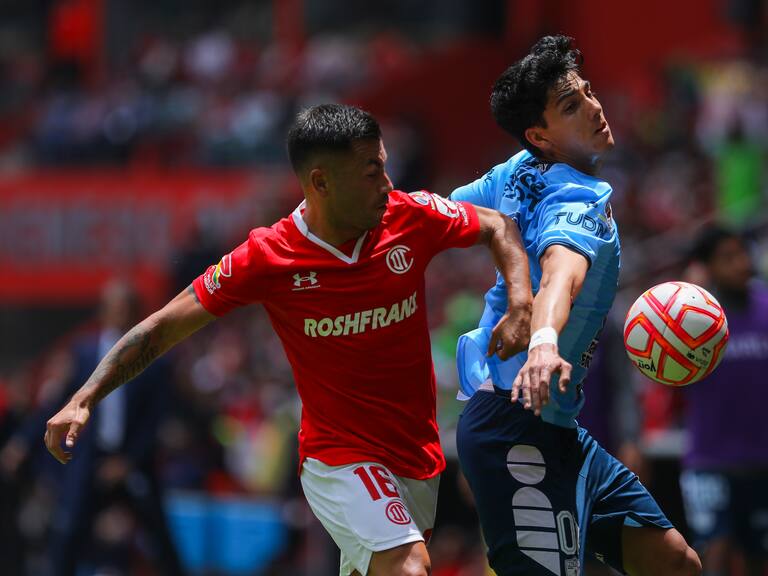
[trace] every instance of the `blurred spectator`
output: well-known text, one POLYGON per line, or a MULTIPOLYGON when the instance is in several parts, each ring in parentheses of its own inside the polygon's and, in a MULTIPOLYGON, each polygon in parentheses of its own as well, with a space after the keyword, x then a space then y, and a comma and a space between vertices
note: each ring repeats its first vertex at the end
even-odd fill
MULTIPOLYGON (((134 523, 141 524, 153 547, 150 553, 164 575, 184 574, 166 522, 156 467, 156 436, 168 404, 170 388, 168 364, 159 360, 127 386, 119 388, 101 402, 80 438, 78 455, 65 467, 55 467, 56 483, 60 491, 49 538, 49 566, 51 575, 72 576, 88 565, 93 570, 119 574, 133 574, 134 543, 132 539, 134 523)), ((100 312, 100 325, 97 331, 77 341, 72 352, 74 365, 71 377, 57 383, 65 385, 57 391, 48 390, 45 395, 50 401, 44 403, 37 416, 25 426, 24 438, 17 444, 24 447, 37 447, 44 429, 44 420, 85 382, 106 352, 138 318, 138 300, 132 288, 126 283, 115 281, 108 284, 103 291, 100 312)))
POLYGON ((763 164, 765 154, 759 145, 746 137, 741 121, 735 120, 726 140, 721 146, 716 158, 718 173, 718 208, 720 217, 731 225, 740 226, 750 223, 761 210, 763 203, 763 164))
POLYGON ((623 343, 622 320, 613 313, 606 318, 605 325, 599 339, 599 346, 586 354, 591 354, 587 376, 584 382, 584 390, 588 400, 580 415, 579 425, 588 428, 595 439, 610 452, 614 453, 629 469, 645 480, 645 464, 640 451, 641 410, 636 389, 636 372, 627 358, 623 343))
POLYGON ((24 545, 18 525, 23 481, 19 472, 26 454, 26 448, 23 444, 12 439, 12 435, 23 420, 29 407, 28 382, 24 371, 19 370, 7 379, 0 379, 0 555, 3 565, 3 572, 11 575, 24 574, 24 545))
POLYGON ((768 288, 752 279, 753 263, 745 241, 740 235, 719 227, 708 227, 701 234, 694 247, 693 257, 700 279, 705 281, 726 312, 730 334, 729 343, 720 366, 704 380, 685 388, 685 423, 691 439, 684 457, 681 483, 687 518, 702 559, 705 575, 731 574, 746 560, 748 574, 755 576, 764 574, 768 557, 768 448, 768 428, 765 424, 765 407, 768 397, 764 376, 768 369, 768 288))

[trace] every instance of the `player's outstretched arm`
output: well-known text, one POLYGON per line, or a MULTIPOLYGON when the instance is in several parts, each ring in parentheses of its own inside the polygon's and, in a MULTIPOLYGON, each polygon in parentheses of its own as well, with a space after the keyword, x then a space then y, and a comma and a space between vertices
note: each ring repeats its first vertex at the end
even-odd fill
POLYGON ((476 206, 480 227, 480 241, 488 245, 492 253, 497 267, 505 281, 507 288, 508 304, 506 313, 493 329, 488 351, 489 356, 496 352, 503 361, 526 348, 530 335, 532 295, 528 260, 517 225, 514 220, 495 210, 476 206))
POLYGON ((559 356, 557 344, 557 337, 567 323, 572 303, 580 291, 588 269, 588 261, 584 256, 562 245, 553 245, 546 249, 540 260, 542 276, 539 290, 534 300, 531 327, 532 334, 527 361, 520 370, 513 384, 511 399, 515 403, 521 393, 525 408, 534 410, 536 415, 540 414, 542 406, 549 402, 549 383, 553 374, 559 374, 558 386, 561 393, 565 392, 570 380, 572 366, 559 356))
POLYGON ((215 319, 199 302, 191 285, 164 307, 148 317, 128 331, 110 350, 98 365, 91 376, 62 409, 47 422, 45 444, 50 453, 61 463, 66 463, 73 457, 70 451, 65 451, 61 444, 63 439, 68 450, 73 448, 95 405, 113 390, 135 377, 148 367, 153 361, 176 344, 215 319))

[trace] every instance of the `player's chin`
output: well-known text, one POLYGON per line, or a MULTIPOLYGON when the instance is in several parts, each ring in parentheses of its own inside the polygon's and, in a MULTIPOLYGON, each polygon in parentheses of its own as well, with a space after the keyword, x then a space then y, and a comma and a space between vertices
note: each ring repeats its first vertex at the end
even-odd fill
POLYGON ((614 148, 615 144, 612 134, 608 133, 608 136, 600 136, 598 140, 594 145, 594 150, 597 155, 601 156, 614 148))
POLYGON ((615 143, 614 138, 612 132, 608 126, 605 131, 597 133, 596 136, 598 142, 598 146, 605 150, 609 150, 614 147, 615 143))
POLYGON ((377 210, 375 213, 370 215, 366 220, 363 226, 364 229, 372 229, 378 226, 382 222, 384 214, 386 210, 377 210))

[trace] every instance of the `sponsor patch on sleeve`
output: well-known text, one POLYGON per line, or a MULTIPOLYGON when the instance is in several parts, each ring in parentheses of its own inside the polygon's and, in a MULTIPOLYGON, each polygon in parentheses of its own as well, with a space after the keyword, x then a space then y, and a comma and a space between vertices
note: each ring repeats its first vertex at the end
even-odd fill
POLYGON ((423 206, 430 206, 434 207, 431 197, 433 195, 425 191, 417 191, 409 194, 412 199, 419 204, 423 206))
POLYGON ((231 254, 226 254, 216 266, 210 266, 206 271, 204 275, 204 284, 209 293, 211 294, 218 289, 221 288, 221 278, 231 277, 232 273, 231 254))
POLYGON ((455 219, 461 217, 465 226, 470 222, 465 208, 459 203, 447 199, 435 194, 424 191, 410 192, 410 196, 414 201, 423 206, 428 206, 440 214, 446 217, 455 219))

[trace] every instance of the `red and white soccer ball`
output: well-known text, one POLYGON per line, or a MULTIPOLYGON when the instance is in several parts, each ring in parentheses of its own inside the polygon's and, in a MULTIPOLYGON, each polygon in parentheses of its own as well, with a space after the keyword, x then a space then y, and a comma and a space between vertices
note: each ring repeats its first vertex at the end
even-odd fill
POLYGON ((711 294, 697 285, 675 281, 656 285, 645 292, 634 302, 627 315, 624 327, 624 341, 627 352, 631 360, 645 376, 663 384, 673 386, 684 386, 700 380, 713 371, 722 359, 729 336, 726 316, 721 306, 711 294))

